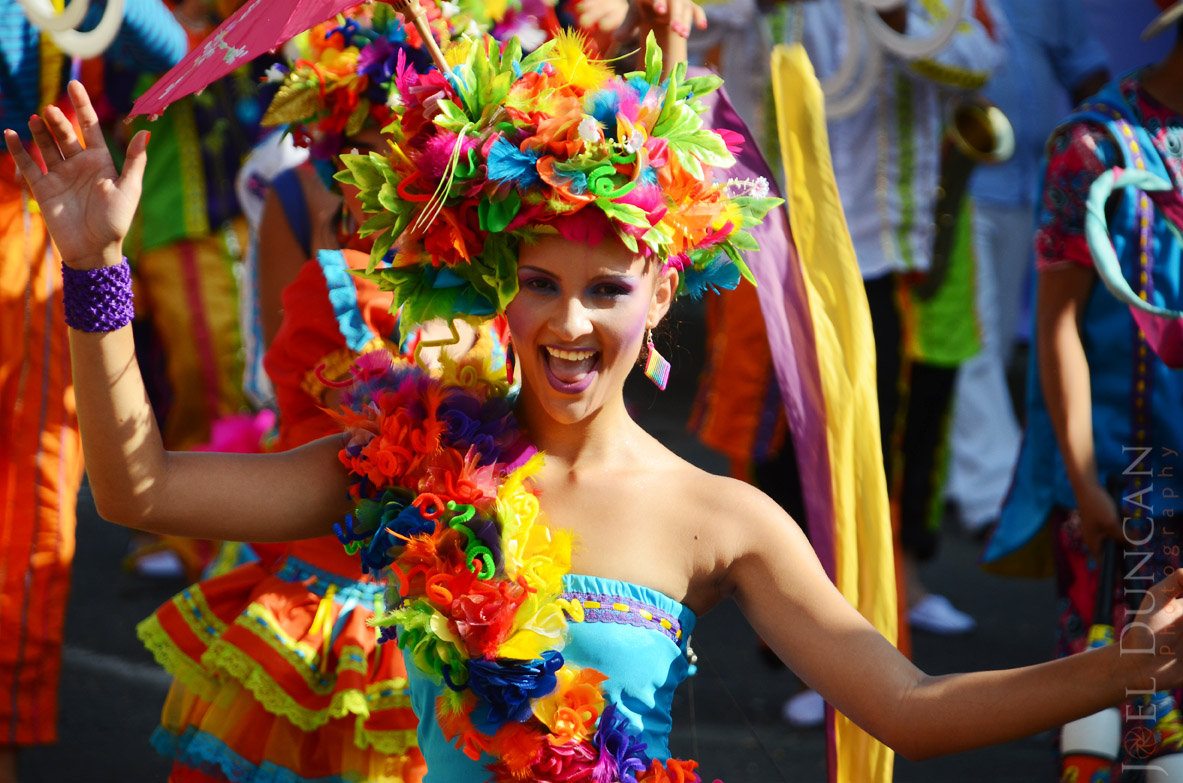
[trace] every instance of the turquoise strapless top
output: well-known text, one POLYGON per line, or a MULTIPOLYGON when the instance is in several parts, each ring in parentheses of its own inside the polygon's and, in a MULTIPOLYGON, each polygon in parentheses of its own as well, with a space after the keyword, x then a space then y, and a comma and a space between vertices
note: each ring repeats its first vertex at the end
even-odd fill
MULTIPOLYGON (((581 667, 596 669, 610 678, 601 685, 607 697, 629 721, 633 730, 647 746, 646 755, 659 760, 669 759, 668 737, 672 726, 671 705, 676 688, 687 677, 689 665, 684 651, 697 619, 691 610, 666 595, 646 587, 620 581, 580 575, 564 576, 565 598, 580 601, 584 607, 583 622, 570 622, 568 640, 562 652, 565 660, 581 667)), ((435 702, 442 689, 425 677, 405 655, 413 709, 419 718, 418 739, 428 770, 424 783, 474 782, 488 779, 489 756, 474 762, 445 740, 435 716, 435 702)))

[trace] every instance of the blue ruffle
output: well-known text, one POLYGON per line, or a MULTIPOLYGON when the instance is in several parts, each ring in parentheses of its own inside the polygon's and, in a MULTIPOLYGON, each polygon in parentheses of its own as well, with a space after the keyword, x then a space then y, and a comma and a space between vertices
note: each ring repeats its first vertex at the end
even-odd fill
POLYGON ((256 765, 246 760, 215 736, 190 727, 180 736, 171 733, 162 727, 157 727, 150 740, 155 750, 164 757, 171 758, 189 768, 213 777, 222 777, 233 783, 355 783, 355 778, 336 776, 305 778, 287 768, 268 762, 256 765))
POLYGON ((375 339, 376 335, 366 324, 359 308, 356 289, 351 272, 345 260, 343 252, 339 250, 320 250, 317 255, 317 261, 324 277, 329 299, 341 334, 350 350, 358 354, 375 339))

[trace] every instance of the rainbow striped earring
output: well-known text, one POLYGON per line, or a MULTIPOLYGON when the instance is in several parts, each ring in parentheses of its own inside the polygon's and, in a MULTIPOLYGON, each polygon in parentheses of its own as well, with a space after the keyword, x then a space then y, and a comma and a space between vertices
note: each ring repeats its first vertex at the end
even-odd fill
POLYGON ((662 391, 666 389, 672 365, 655 348, 652 337, 652 329, 647 331, 646 340, 647 356, 643 373, 662 391))

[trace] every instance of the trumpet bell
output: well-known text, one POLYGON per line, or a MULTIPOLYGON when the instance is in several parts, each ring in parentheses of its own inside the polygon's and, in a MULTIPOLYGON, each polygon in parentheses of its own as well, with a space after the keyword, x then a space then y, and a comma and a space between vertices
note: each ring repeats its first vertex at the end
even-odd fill
POLYGON ((956 100, 951 103, 946 125, 949 138, 958 150, 976 163, 995 164, 1004 162, 1013 156, 1015 149, 1015 137, 1013 127, 1007 117, 998 107, 983 101, 971 100, 956 100))

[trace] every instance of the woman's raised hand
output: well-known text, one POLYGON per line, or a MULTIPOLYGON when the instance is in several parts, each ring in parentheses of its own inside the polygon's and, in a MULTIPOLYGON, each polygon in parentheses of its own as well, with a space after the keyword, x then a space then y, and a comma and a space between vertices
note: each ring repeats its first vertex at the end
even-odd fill
POLYGON ((703 29, 707 28, 707 16, 700 6, 691 0, 634 0, 632 8, 638 16, 642 28, 653 29, 668 26, 672 31, 683 38, 689 38, 693 28, 703 29))
POLYGON ((1136 614, 1131 616, 1120 642, 1121 662, 1128 667, 1133 667, 1135 674, 1132 678, 1126 677, 1127 696, 1136 690, 1162 690, 1178 688, 1183 684, 1183 570, 1173 572, 1147 591, 1136 614))
POLYGON ((57 106, 48 106, 43 116, 30 118, 29 127, 45 165, 44 171, 23 146, 16 132, 5 129, 5 142, 38 203, 49 231, 65 262, 74 268, 93 268, 120 263, 122 259, 122 242, 129 229, 139 201, 146 160, 148 133, 142 130, 130 141, 122 174, 117 171, 104 139, 97 115, 85 89, 78 81, 71 81, 68 91, 82 135, 81 142, 69 120, 57 106))

